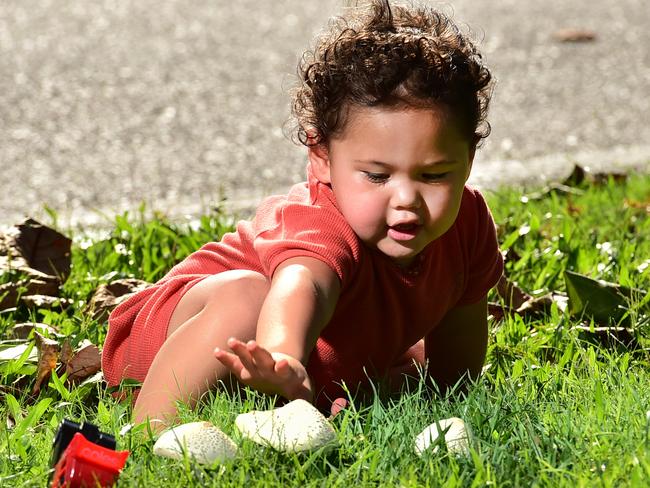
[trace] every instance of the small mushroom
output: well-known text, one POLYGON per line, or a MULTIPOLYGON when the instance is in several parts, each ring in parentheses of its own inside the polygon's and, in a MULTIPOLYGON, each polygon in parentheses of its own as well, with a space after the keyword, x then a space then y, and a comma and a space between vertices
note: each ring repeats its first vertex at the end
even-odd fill
POLYGON ((244 437, 262 445, 270 446, 277 450, 288 452, 299 452, 317 449, 330 444, 334 444, 336 440, 336 433, 332 426, 322 414, 309 402, 299 399, 291 402, 282 407, 273 410, 263 411, 253 411, 238 415, 234 423, 244 437))
POLYGON ((164 432, 155 443, 153 449, 154 454, 173 459, 182 460, 184 456, 184 451, 199 464, 211 464, 217 461, 223 461, 235 457, 237 450, 235 443, 225 434, 211 423, 207 422, 192 422, 175 427, 164 432))
MULTIPOLYGON (((471 432, 462 419, 456 417, 448 418, 433 423, 423 430, 415 439, 415 451, 418 455, 422 455, 433 443, 434 445, 440 434, 444 435, 444 439, 446 443, 448 451, 455 454, 470 455, 469 445, 472 437, 471 432)), ((433 452, 438 451, 438 446, 434 446, 433 452)))

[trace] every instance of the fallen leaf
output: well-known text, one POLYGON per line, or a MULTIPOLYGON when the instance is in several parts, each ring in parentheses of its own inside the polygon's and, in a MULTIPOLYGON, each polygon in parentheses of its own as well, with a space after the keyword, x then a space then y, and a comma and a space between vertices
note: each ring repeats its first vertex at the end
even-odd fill
POLYGON ((502 275, 497 284, 496 291, 503 301, 505 306, 512 309, 516 309, 523 305, 526 301, 531 299, 533 297, 522 289, 515 283, 510 281, 505 275, 502 275))
POLYGON ((67 365, 68 361, 73 357, 74 351, 68 338, 66 338, 63 343, 61 350, 60 357, 60 361, 63 365, 67 365))
POLYGON ((492 316, 492 317, 496 322, 503 320, 505 316, 513 315, 514 310, 502 304, 493 302, 488 302, 488 315, 492 316))
POLYGON ((31 332, 35 330, 42 334, 44 333, 48 336, 55 336, 62 337, 55 328, 47 324, 39 323, 18 323, 12 327, 11 332, 12 337, 19 339, 28 339, 31 332))
POLYGON ((504 263, 506 264, 510 262, 516 262, 520 260, 521 260, 521 256, 511 247, 506 250, 507 251, 502 252, 503 260, 504 258, 504 263))
POLYGON ((63 298, 52 296, 37 294, 32 295, 23 295, 20 299, 29 309, 45 309, 50 310, 55 308, 62 309, 69 305, 69 301, 63 298))
POLYGON ((82 386, 88 384, 93 384, 100 383, 105 380, 102 371, 98 371, 98 372, 82 381, 78 386, 82 386))
POLYGON ((579 28, 566 28, 556 31, 553 35, 554 39, 560 42, 570 42, 574 43, 581 42, 590 42, 595 40, 597 36, 595 32, 591 30, 579 28))
POLYGON ((621 173, 609 172, 607 173, 601 172, 593 174, 591 180, 593 184, 598 185, 603 185, 609 183, 610 179, 614 182, 618 184, 625 183, 629 176, 625 173, 621 173))
POLYGON ((40 391, 42 383, 48 379, 51 374, 51 372, 56 366, 60 350, 60 347, 57 341, 43 337, 40 333, 35 333, 36 343, 38 350, 38 360, 36 381, 32 391, 32 395, 37 395, 40 391))
POLYGON ((514 311, 521 315, 540 315, 548 313, 554 303, 563 312, 567 307, 568 298, 564 295, 557 293, 550 293, 545 295, 537 297, 531 297, 514 311))
POLYGON ((71 240, 60 233, 32 219, 28 219, 6 231, 4 242, 4 255, 10 254, 22 257, 30 267, 48 275, 54 275, 64 282, 70 272, 71 256, 71 240))
POLYGON ((650 199, 648 199, 644 201, 637 201, 628 199, 624 199, 624 204, 625 208, 640 209, 645 210, 646 213, 650 214, 650 199))
POLYGON ((60 283, 57 277, 46 275, 32 268, 24 268, 19 271, 27 277, 21 279, 0 285, 0 310, 5 310, 9 308, 15 307, 18 303, 20 296, 29 295, 41 295, 56 296, 59 292, 60 283))
POLYGON ((97 346, 93 344, 88 340, 84 340, 76 350, 71 358, 67 362, 66 366, 67 378, 68 382, 78 382, 100 371, 101 367, 101 355, 97 346))
POLYGON ((576 217, 580 216, 583 212, 583 210, 581 206, 575 205, 571 197, 571 195, 568 195, 566 204, 567 212, 570 216, 575 217, 576 217))
POLYGON ((521 201, 524 203, 531 201, 541 200, 554 194, 561 195, 584 195, 584 190, 559 183, 552 183, 540 189, 540 190, 521 197, 521 201))
POLYGON ((101 322, 105 322, 114 308, 134 293, 144 289, 151 285, 148 282, 136 279, 121 279, 110 283, 101 285, 98 287, 86 308, 85 313, 90 314, 92 318, 101 322))
POLYGON ((523 316, 529 316, 542 315, 548 312, 553 304, 555 303, 559 310, 566 311, 568 298, 564 295, 559 293, 551 293, 538 297, 534 297, 518 286, 515 282, 512 282, 503 274, 496 286, 497 293, 502 300, 502 303, 488 302, 488 314, 492 316, 495 321, 500 321, 506 316, 515 314, 523 316))
POLYGON ((18 270, 28 266, 27 262, 21 255, 16 255, 10 250, 6 241, 6 236, 1 234, 0 234, 0 272, 4 271, 5 272, 11 270, 18 270))
POLYGON ((636 349, 640 347, 636 336, 633 329, 624 327, 592 327, 588 325, 578 325, 571 328, 577 330, 585 338, 594 341, 603 346, 609 347, 622 346, 628 349, 636 349))
MULTIPOLYGON (((584 275, 566 270, 564 274, 569 302, 569 312, 572 316, 580 318, 584 316, 591 318, 599 324, 609 325, 612 320, 617 323, 623 319, 627 312, 629 300, 635 296, 640 297, 645 296, 645 290, 632 289, 616 284, 590 278, 584 275)), ((629 316, 625 318, 625 322, 629 322, 629 316)))
POLYGON ((585 181, 587 172, 582 166, 578 165, 574 165, 574 167, 570 175, 566 177, 562 184, 568 186, 579 186, 585 181))
MULTIPOLYGON (((0 349, 0 362, 10 361, 18 359, 29 347, 28 342, 23 344, 18 344, 18 345, 2 349, 0 349)), ((38 359, 38 353, 36 349, 32 349, 32 350, 27 358, 27 362, 35 363, 38 359)))

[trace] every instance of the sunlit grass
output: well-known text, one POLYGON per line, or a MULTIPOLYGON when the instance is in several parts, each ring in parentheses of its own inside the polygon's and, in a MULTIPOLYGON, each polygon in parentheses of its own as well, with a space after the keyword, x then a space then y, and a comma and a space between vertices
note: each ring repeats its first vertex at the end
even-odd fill
MULTIPOLYGON (((421 385, 399 397, 385 397, 363 404, 358 402, 333 420, 340 440, 338 449, 291 456, 262 448, 240 438, 233 424, 236 414, 255 408, 269 408, 269 400, 252 393, 240 397, 211 392, 196 412, 182 409, 182 421, 208 419, 234 438, 241 447, 239 458, 222 466, 206 467, 154 457, 151 453, 152 441, 140 425, 117 435, 130 423, 130 403, 114 400, 100 382, 72 388, 55 376, 37 398, 29 398, 33 369, 23 361, 3 365, 0 376, 5 394, 0 409, 0 486, 44 486, 47 480, 53 435, 62 418, 90 421, 119 437, 118 448, 132 451, 119 483, 123 486, 536 486, 647 486, 650 475, 650 388, 648 336, 650 326, 643 312, 648 293, 639 293, 629 305, 629 327, 633 329, 638 347, 604 346, 573 327, 589 318, 571 318, 555 305, 537 317, 512 315, 499 322, 491 322, 490 345, 484 376, 464 395, 453 393, 442 399, 421 385), (475 440, 471 457, 456 457, 442 450, 419 457, 413 451, 413 438, 435 419, 459 416, 471 427, 475 440)), ((504 250, 508 252, 506 275, 534 296, 565 291, 563 272, 568 270, 644 291, 650 290, 650 222, 650 176, 634 176, 624 183, 580 187, 572 194, 553 193, 522 203, 522 191, 505 190, 488 195, 504 250)), ((72 273, 62 293, 76 304, 60 312, 15 310, 0 314, 0 330, 4 339, 15 322, 30 321, 52 324, 76 343, 85 338, 101 345, 107 329, 84 314, 84 307, 97 285, 123 276, 155 281, 187 254, 232 228, 232 219, 216 212, 193 223, 173 223, 160 214, 149 221, 137 215, 119 215, 108 235, 100 241, 75 232, 72 273)), ((500 301, 493 292, 489 299, 500 301)))

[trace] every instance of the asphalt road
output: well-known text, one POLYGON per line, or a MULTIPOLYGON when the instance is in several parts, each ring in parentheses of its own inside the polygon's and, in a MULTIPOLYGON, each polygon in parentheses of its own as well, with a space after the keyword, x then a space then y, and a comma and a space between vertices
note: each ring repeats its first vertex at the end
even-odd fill
MULTIPOLYGON (((141 202, 175 216, 199 213, 225 196, 231 206, 245 213, 264 195, 281 191, 304 177, 305 151, 287 140, 285 127, 289 112, 289 93, 299 56, 330 15, 340 10, 344 1, 158 0, 2 0, 0 7, 0 226, 10 225, 29 215, 42 218, 44 203, 57 211, 63 224, 109 222, 111 215, 135 207, 141 202)), ((597 169, 650 170, 650 9, 644 0, 547 0, 459 0, 438 6, 472 29, 497 80, 490 118, 494 131, 478 155, 472 181, 482 187, 539 182, 563 177, 575 162, 597 169), (561 43, 553 38, 558 30, 571 27, 589 29, 597 35, 592 43, 561 43)))

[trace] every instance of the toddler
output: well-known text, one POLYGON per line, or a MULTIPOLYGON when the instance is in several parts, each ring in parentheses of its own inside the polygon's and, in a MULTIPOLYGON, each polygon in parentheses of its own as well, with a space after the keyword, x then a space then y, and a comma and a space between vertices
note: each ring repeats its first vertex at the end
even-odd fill
POLYGON ((194 404, 205 391, 230 377, 263 393, 278 394, 289 400, 306 399, 322 407, 343 394, 344 383, 351 391, 401 370, 412 362, 427 366, 426 374, 441 388, 480 374, 487 347, 487 292, 501 276, 503 264, 491 215, 481 194, 466 185, 477 145, 489 132, 486 116, 491 90, 491 76, 474 44, 444 15, 427 7, 390 6, 388 1, 374 0, 367 9, 354 8, 346 19, 338 19, 299 65, 300 82, 293 94, 293 113, 297 122, 297 137, 307 150, 307 181, 293 186, 285 196, 272 196, 261 203, 252 221, 243 221, 219 242, 210 242, 171 269, 159 282, 129 298, 112 312, 103 353, 103 374, 111 386, 128 377, 143 381, 134 409, 135 421, 158 419, 164 425, 173 421, 178 399, 194 404))

